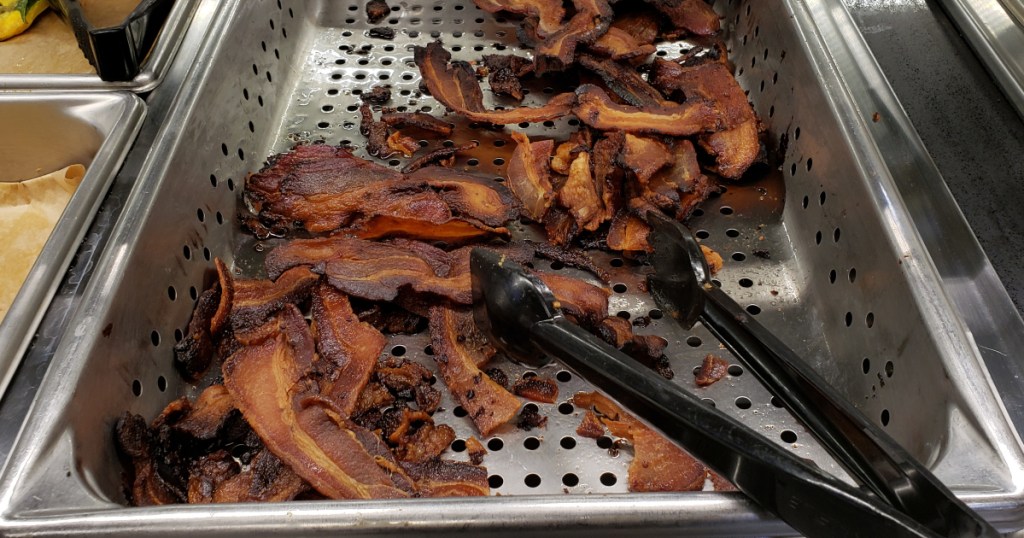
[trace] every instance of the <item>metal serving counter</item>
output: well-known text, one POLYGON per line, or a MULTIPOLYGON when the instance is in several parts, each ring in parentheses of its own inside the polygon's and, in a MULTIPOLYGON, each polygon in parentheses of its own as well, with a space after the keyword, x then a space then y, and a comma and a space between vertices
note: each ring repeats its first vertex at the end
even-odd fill
MULTIPOLYGON (((1024 214, 1016 209, 1024 203, 1024 191, 1016 184, 1024 178, 1024 164, 1019 157, 1024 149, 1024 124, 936 0, 844 0, 897 96, 900 103, 876 103, 880 106, 903 105, 914 125, 891 125, 891 133, 917 130, 940 175, 931 177, 937 184, 900 186, 905 195, 920 187, 923 197, 907 200, 917 217, 927 216, 929 210, 955 198, 973 231, 953 225, 953 234, 930 235, 925 218, 921 232, 953 297, 971 328, 1018 431, 1024 431, 1024 358, 1011 356, 1006 350, 1024 350, 1024 334, 1006 334, 1004 320, 1020 325, 1018 310, 1024 303, 1024 271, 1016 263, 1024 238, 1013 233, 1024 228, 1024 214), (979 298, 978 289, 996 298, 983 313, 974 312, 970 305, 979 298), (943 177, 953 198, 934 197, 935 185, 943 192, 943 177), (1000 277, 1013 299, 1002 301, 1000 277), (979 243, 989 258, 977 257, 979 243)), ((89 274, 125 202, 145 154, 132 151, 40 327, 39 332, 0 405, 0 461, 5 461, 49 362, 63 326, 73 312, 89 274)), ((162 89, 177 88, 188 71, 213 13, 213 2, 201 2, 162 89)), ((170 91, 157 91, 148 98, 150 120, 139 135, 136 148, 150 146, 176 96, 170 91)), ((905 163, 921 167, 928 169, 929 163, 905 163)))

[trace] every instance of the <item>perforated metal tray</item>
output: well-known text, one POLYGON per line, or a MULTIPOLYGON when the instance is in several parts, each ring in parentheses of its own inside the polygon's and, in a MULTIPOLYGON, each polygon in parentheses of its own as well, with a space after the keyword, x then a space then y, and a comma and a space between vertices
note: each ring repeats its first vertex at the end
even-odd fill
MULTIPOLYGON (((525 433, 508 426, 486 441, 494 498, 467 499, 123 508, 120 467, 111 439, 112 424, 125 409, 153 418, 170 400, 202 388, 183 384, 172 369, 171 345, 181 336, 197 295, 210 280, 213 256, 224 258, 241 274, 258 275, 260 255, 274 245, 247 238, 233 222, 244 177, 271 155, 306 139, 360 145, 356 93, 381 83, 392 84, 396 105, 441 114, 440 104, 421 94, 410 46, 441 37, 457 59, 472 60, 496 50, 517 52, 513 23, 482 13, 469 2, 398 2, 387 24, 398 31, 394 41, 369 39, 361 1, 227 1, 134 190, 72 324, 75 329, 61 343, 0 484, 4 513, 0 526, 7 534, 93 532, 157 534, 188 532, 247 535, 254 532, 307 533, 328 529, 360 534, 468 530, 520 533, 522 529, 617 534, 628 528, 675 533, 762 535, 792 532, 735 493, 624 494, 628 451, 610 454, 605 443, 574 436, 580 414, 564 401, 587 384, 555 368, 548 373, 560 380, 561 402, 537 407, 550 418, 546 428, 525 433)), ((977 509, 1004 528, 1021 527, 1022 452, 968 332, 954 312, 898 192, 869 131, 875 114, 855 107, 830 51, 859 41, 842 4, 820 0, 717 1, 739 80, 770 130, 772 147, 788 138, 782 168, 709 201, 691 224, 727 259, 720 283, 848 396, 977 509)), ((726 354, 702 326, 688 332, 657 318, 644 330, 666 335, 678 383, 831 472, 840 472, 802 427, 738 364, 722 382, 697 390, 689 373, 708 352, 726 354)), ((644 268, 600 254, 613 276, 612 312, 648 317, 655 307, 638 286, 644 268)), ((481 141, 480 151, 460 158, 454 166, 498 176, 511 149, 508 132, 461 125, 456 135, 481 141)), ((390 351, 433 367, 422 335, 392 338, 390 351)), ((447 399, 437 420, 453 425, 460 440, 474 433, 470 424, 447 399)), ((565 136, 572 120, 516 127, 534 136, 565 136)), ((532 87, 526 105, 557 88, 532 87)), ((670 58, 689 47, 679 42, 661 49, 670 58)), ((878 70, 866 55, 862 68, 870 75, 878 70)), ((504 365, 515 376, 523 369, 504 365)))

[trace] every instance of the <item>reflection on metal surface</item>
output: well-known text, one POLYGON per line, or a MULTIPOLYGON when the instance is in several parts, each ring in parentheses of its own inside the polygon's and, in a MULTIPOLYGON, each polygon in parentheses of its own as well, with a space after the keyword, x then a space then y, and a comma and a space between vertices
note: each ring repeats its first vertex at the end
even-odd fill
POLYGON ((1024 119, 1024 3, 1020 0, 938 0, 950 15, 1015 107, 1020 115, 1024 119))

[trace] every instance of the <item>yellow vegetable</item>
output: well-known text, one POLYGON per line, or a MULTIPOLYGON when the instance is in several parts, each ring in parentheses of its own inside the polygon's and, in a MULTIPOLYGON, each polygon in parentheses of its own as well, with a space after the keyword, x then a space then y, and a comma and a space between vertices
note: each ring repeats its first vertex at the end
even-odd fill
POLYGON ((48 8, 50 3, 46 0, 0 0, 0 42, 20 34, 29 28, 36 18, 48 8))

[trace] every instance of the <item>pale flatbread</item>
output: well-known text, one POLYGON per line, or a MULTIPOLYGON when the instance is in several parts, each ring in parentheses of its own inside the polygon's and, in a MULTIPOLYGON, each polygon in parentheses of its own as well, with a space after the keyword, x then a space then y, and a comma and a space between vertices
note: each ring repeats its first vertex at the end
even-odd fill
POLYGON ((4 231, 4 247, 0 249, 0 322, 3 319, 71 197, 85 174, 85 166, 77 164, 38 178, 17 182, 0 182, 0 230, 4 231))

